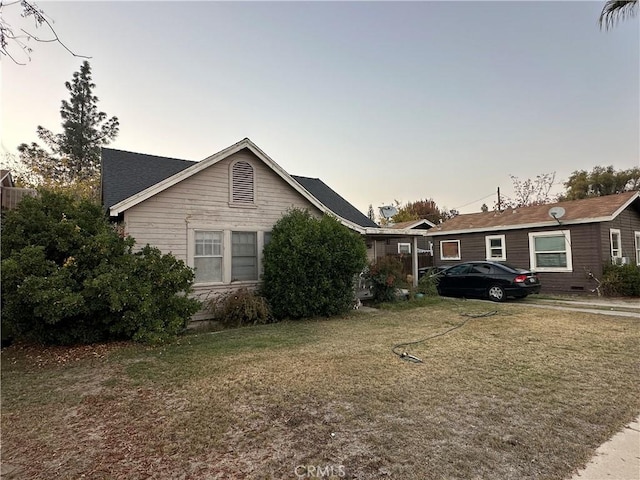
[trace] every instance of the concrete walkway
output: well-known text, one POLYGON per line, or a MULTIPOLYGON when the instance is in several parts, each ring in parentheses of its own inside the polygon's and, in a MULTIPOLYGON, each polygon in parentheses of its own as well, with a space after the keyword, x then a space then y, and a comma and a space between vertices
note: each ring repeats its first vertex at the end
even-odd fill
POLYGON ((576 473, 571 480, 640 480, 640 415, 635 421, 631 423, 598 448, 595 455, 585 468, 576 473))
POLYGON ((534 295, 527 298, 533 300, 533 302, 527 302, 526 305, 538 308, 548 308, 560 310, 600 314, 614 316, 620 316, 636 318, 640 318, 640 299, 583 299, 552 300, 544 299, 537 299, 534 295))

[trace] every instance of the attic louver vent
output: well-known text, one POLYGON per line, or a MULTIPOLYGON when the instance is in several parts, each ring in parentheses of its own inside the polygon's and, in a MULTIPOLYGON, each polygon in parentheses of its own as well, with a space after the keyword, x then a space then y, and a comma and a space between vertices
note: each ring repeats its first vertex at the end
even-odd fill
POLYGON ((252 204, 254 203, 254 174, 253 167, 248 162, 240 161, 233 165, 232 174, 232 186, 233 190, 232 195, 232 199, 233 203, 252 204))

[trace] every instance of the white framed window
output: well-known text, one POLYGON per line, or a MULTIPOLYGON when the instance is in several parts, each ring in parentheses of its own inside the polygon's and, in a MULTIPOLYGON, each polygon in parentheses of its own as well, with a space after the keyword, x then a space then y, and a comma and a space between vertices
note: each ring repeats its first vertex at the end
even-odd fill
POLYGON ((231 180, 230 205, 253 206, 255 203, 255 178, 253 166, 248 161, 240 160, 231 164, 231 180))
POLYGON ((570 232, 569 230, 560 230, 556 231, 536 232, 529 232, 530 266, 532 270, 554 272, 568 272, 573 271, 572 266, 572 258, 570 232))
POLYGON ((411 244, 409 243, 398 243, 398 254, 411 254, 411 244))
POLYGON ((223 282, 223 232, 219 231, 210 231, 196 230, 194 233, 194 254, 193 258, 195 271, 195 283, 223 282))
POLYGON ((231 267, 231 281, 253 281, 258 280, 258 255, 257 232, 239 231, 233 231, 231 237, 232 248, 231 267))
POLYGON ((621 237, 621 233, 619 229, 610 229, 610 250, 611 254, 612 262, 616 262, 614 259, 623 257, 622 256, 621 237))
POLYGON ((486 260, 502 261, 506 261, 506 244, 505 235, 494 235, 485 237, 486 249, 486 260))
POLYGON ((441 260, 461 260, 460 244, 460 240, 445 240, 440 242, 440 256, 441 260))
POLYGON ((640 231, 636 231, 634 232, 635 242, 636 263, 636 265, 640 266, 640 231))

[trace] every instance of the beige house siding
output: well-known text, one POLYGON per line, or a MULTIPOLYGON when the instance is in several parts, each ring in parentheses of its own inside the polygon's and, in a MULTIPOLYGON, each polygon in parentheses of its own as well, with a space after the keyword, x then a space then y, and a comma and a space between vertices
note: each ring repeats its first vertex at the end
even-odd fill
MULTIPOLYGON (((164 253, 171 253, 193 267, 193 247, 189 245, 191 230, 200 229, 225 231, 225 239, 223 263, 225 272, 222 283, 195 284, 194 293, 202 298, 211 294, 242 286, 255 287, 258 281, 230 282, 230 232, 239 230, 258 232, 258 251, 262 252, 264 232, 270 231, 274 224, 291 208, 307 209, 313 214, 321 217, 322 213, 251 152, 242 150, 132 207, 124 213, 124 226, 126 233, 135 238, 138 247, 150 244, 157 247, 164 253), (248 161, 254 167, 255 203, 249 206, 233 206, 230 201, 230 166, 237 160, 248 161)), ((261 256, 259 252, 258 257, 258 268, 261 272, 261 256)), ((203 319, 203 314, 196 316, 194 320, 203 319)))

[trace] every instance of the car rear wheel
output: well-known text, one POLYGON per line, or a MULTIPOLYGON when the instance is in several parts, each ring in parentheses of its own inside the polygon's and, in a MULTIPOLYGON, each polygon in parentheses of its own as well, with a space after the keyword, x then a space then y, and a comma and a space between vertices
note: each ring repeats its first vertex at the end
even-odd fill
POLYGON ((497 285, 492 285, 488 290, 488 296, 490 300, 497 302, 502 302, 506 300, 506 294, 504 290, 501 286, 497 285))

